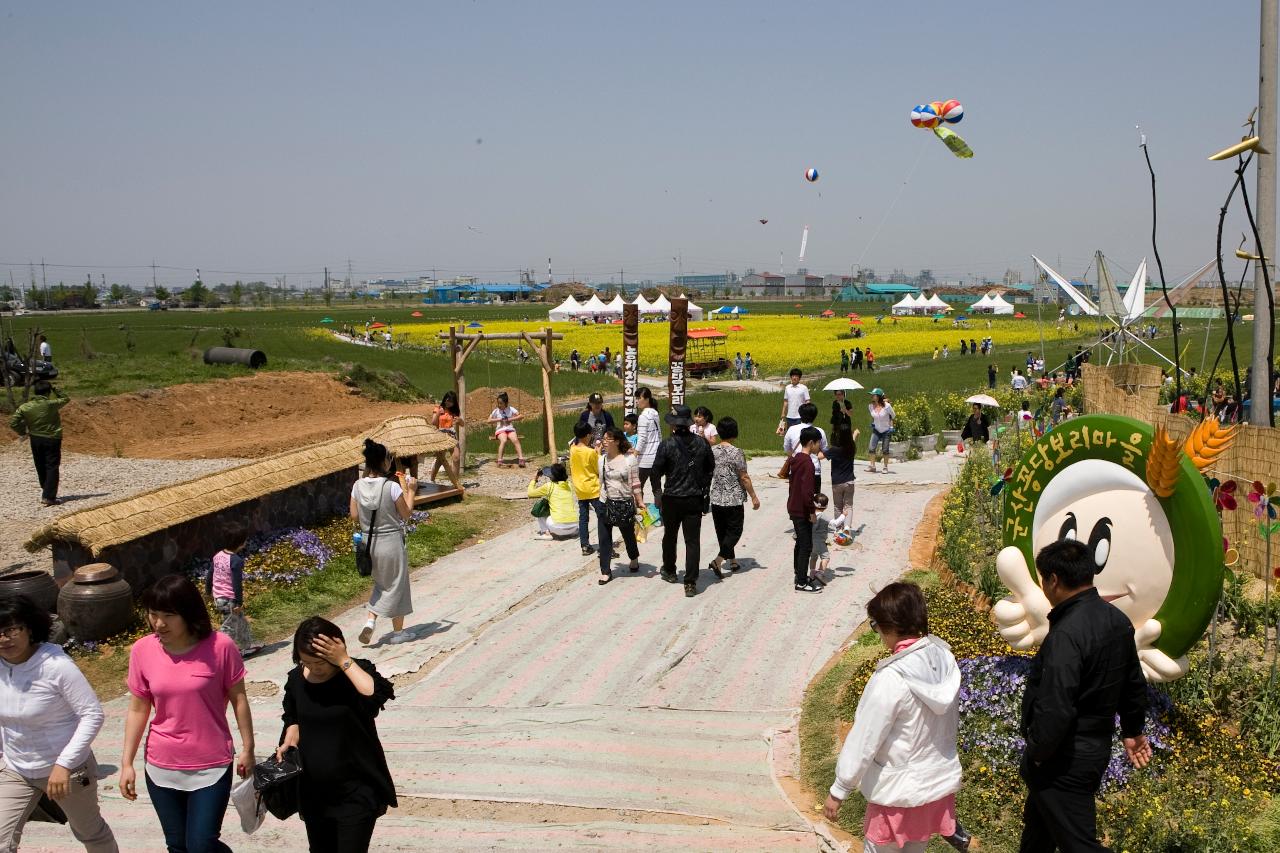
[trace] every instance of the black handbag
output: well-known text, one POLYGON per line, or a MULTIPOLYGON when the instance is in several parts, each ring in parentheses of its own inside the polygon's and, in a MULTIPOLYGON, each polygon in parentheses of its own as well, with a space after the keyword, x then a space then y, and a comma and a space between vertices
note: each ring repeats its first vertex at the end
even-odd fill
POLYGON ((611 498, 606 501, 605 512, 605 519, 609 526, 621 528, 625 526, 629 527, 634 524, 636 512, 634 499, 629 497, 624 499, 615 499, 611 498))
POLYGON ((287 747, 278 762, 274 753, 270 757, 254 766, 253 773, 254 788, 260 795, 263 803, 271 814, 282 821, 299 812, 301 797, 301 779, 303 771, 299 750, 295 747, 287 747))
POLYGON ((357 548, 355 558, 357 570, 362 577, 370 577, 373 569, 372 548, 377 515, 386 486, 386 481, 384 480, 383 488, 380 492, 378 501, 374 508, 368 529, 357 548))

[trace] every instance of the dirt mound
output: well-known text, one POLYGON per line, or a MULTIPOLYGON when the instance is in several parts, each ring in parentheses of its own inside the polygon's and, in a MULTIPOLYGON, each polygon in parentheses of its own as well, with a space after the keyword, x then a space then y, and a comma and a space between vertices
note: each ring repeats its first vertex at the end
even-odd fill
POLYGON ((543 400, 519 389, 508 389, 483 387, 467 392, 466 399, 468 415, 467 423, 476 429, 486 427, 483 423, 497 406, 496 397, 499 392, 505 390, 508 395, 510 405, 515 407, 528 420, 541 417, 543 412, 543 400))
POLYGON ((344 435, 353 435, 378 425, 384 419, 401 414, 430 414, 429 403, 407 404, 372 402, 327 374, 300 372, 272 372, 246 377, 175 386, 106 397, 73 400, 63 411, 64 449, 92 455, 163 459, 259 457, 344 435))

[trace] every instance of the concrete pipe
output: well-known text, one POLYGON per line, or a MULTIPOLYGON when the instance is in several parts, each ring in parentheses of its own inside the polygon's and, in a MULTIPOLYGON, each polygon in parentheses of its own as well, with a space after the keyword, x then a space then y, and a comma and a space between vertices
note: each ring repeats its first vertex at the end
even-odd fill
POLYGON ((241 364, 256 369, 264 365, 267 359, 264 353, 260 350, 245 348, 211 347, 204 352, 203 359, 205 364, 241 364))

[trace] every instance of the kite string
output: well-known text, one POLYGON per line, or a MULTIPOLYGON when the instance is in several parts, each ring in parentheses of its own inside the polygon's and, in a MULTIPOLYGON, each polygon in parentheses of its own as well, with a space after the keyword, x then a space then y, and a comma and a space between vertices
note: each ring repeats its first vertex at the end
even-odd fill
POLYGON ((856 267, 861 267, 863 260, 891 214, 914 174, 926 149, 923 139, 919 147, 917 156, 906 177, 901 183, 899 190, 881 218, 880 222, 857 259, 856 267))

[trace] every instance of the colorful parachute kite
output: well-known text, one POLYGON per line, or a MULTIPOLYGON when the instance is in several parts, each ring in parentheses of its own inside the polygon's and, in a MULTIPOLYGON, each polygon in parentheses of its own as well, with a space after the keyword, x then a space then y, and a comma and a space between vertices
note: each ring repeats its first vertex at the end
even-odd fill
POLYGON ((973 156, 972 150, 958 134, 943 125, 960 123, 964 114, 963 106, 955 99, 944 101, 937 101, 915 106, 911 112, 911 123, 918 128, 929 129, 959 158, 967 159, 973 156))
POLYGON ((819 171, 815 168, 810 168, 805 171, 805 177, 808 182, 816 182, 819 178, 819 171))

